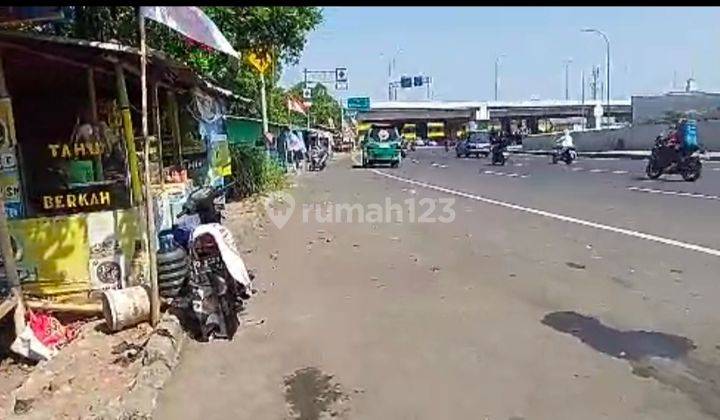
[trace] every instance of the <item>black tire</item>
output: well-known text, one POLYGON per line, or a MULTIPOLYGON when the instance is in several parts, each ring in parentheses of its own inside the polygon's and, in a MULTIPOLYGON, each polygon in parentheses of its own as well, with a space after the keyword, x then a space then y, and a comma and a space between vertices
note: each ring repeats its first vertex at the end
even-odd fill
POLYGON ((682 178, 687 182, 695 182, 700 178, 701 174, 702 167, 700 161, 694 162, 689 164, 681 173, 682 178))
POLYGON ((237 284, 231 279, 228 280, 217 274, 212 274, 211 281, 215 293, 218 293, 219 288, 219 284, 224 283, 226 288, 226 292, 219 296, 220 309, 223 315, 228 336, 227 339, 232 339, 236 332, 239 326, 239 322, 236 307, 236 299, 239 293, 236 289, 237 284))
POLYGON ((651 158, 648 163, 646 167, 646 175, 647 175, 649 179, 658 179, 662 174, 662 169, 656 169, 654 166, 654 162, 651 158))
POLYGON ((462 157, 461 153, 457 152, 456 153, 457 158, 462 158, 462 157))
POLYGON ((552 164, 557 164, 558 160, 557 154, 553 154, 551 160, 552 164))
POLYGON ((398 167, 400 162, 398 161, 393 161, 393 163, 392 161, 390 165, 391 167, 392 168, 396 168, 398 167))

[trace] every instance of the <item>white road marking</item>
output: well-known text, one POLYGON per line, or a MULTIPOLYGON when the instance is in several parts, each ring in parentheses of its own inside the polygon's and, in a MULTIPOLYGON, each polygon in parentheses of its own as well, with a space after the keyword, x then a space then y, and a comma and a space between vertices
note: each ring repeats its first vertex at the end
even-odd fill
POLYGON ((595 168, 597 169, 592 169, 588 172, 595 173, 603 173, 608 171, 604 169, 599 169, 595 168))
POLYGON ((422 182, 389 174, 373 168, 372 172, 385 177, 399 181, 450 194, 494 205, 512 209, 553 219, 620 234, 628 236, 698 252, 718 257, 720 257, 720 250, 655 235, 612 226, 568 216, 558 214, 485 197, 422 182))
POLYGON ((486 170, 481 173, 487 174, 501 176, 505 176, 513 178, 519 177, 520 178, 526 178, 530 176, 528 174, 510 173, 488 170, 486 170))
POLYGON ((688 197, 705 199, 712 200, 720 200, 720 196, 712 195, 707 195, 696 193, 674 191, 653 189, 649 188, 633 187, 628 187, 628 190, 640 192, 652 193, 653 194, 672 195, 684 197, 688 197))
POLYGON ((630 172, 623 170, 622 170, 616 170, 611 173, 616 174, 626 174, 630 172))
POLYGON ((716 168, 711 169, 714 171, 720 171, 720 167, 716 167, 716 168))
POLYGON ((571 171, 581 171, 585 169, 581 167, 575 167, 571 169, 573 170, 571 171))

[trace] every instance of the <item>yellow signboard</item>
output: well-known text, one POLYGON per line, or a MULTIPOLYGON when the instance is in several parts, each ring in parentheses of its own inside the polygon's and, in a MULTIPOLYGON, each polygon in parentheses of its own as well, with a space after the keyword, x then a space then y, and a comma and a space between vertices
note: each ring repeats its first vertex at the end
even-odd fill
POLYGON ((269 54, 265 53, 266 54, 260 54, 253 52, 248 55, 248 61, 261 73, 265 73, 272 61, 272 59, 269 54))

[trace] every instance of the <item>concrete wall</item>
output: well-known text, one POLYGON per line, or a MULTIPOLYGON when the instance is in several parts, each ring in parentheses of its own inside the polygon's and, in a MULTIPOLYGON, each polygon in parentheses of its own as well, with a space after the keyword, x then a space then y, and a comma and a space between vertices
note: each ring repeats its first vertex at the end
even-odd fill
MULTIPOLYGON (((617 129, 606 129, 571 133, 578 151, 587 152, 624 150, 648 150, 652 148, 655 138, 669 126, 662 124, 646 124, 617 129)), ((720 151, 720 121, 698 121, 698 133, 701 144, 709 151, 720 151)), ((523 150, 547 150, 553 147, 555 139, 562 134, 558 133, 553 135, 545 135, 529 136, 523 140, 523 150)))

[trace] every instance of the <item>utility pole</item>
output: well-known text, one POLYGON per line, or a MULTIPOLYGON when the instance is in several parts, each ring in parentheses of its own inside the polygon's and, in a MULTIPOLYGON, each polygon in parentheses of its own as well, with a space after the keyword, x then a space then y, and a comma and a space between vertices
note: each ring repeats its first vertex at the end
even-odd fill
POLYGON ((581 70, 581 104, 583 104, 584 106, 585 100, 585 87, 584 70, 581 70))

